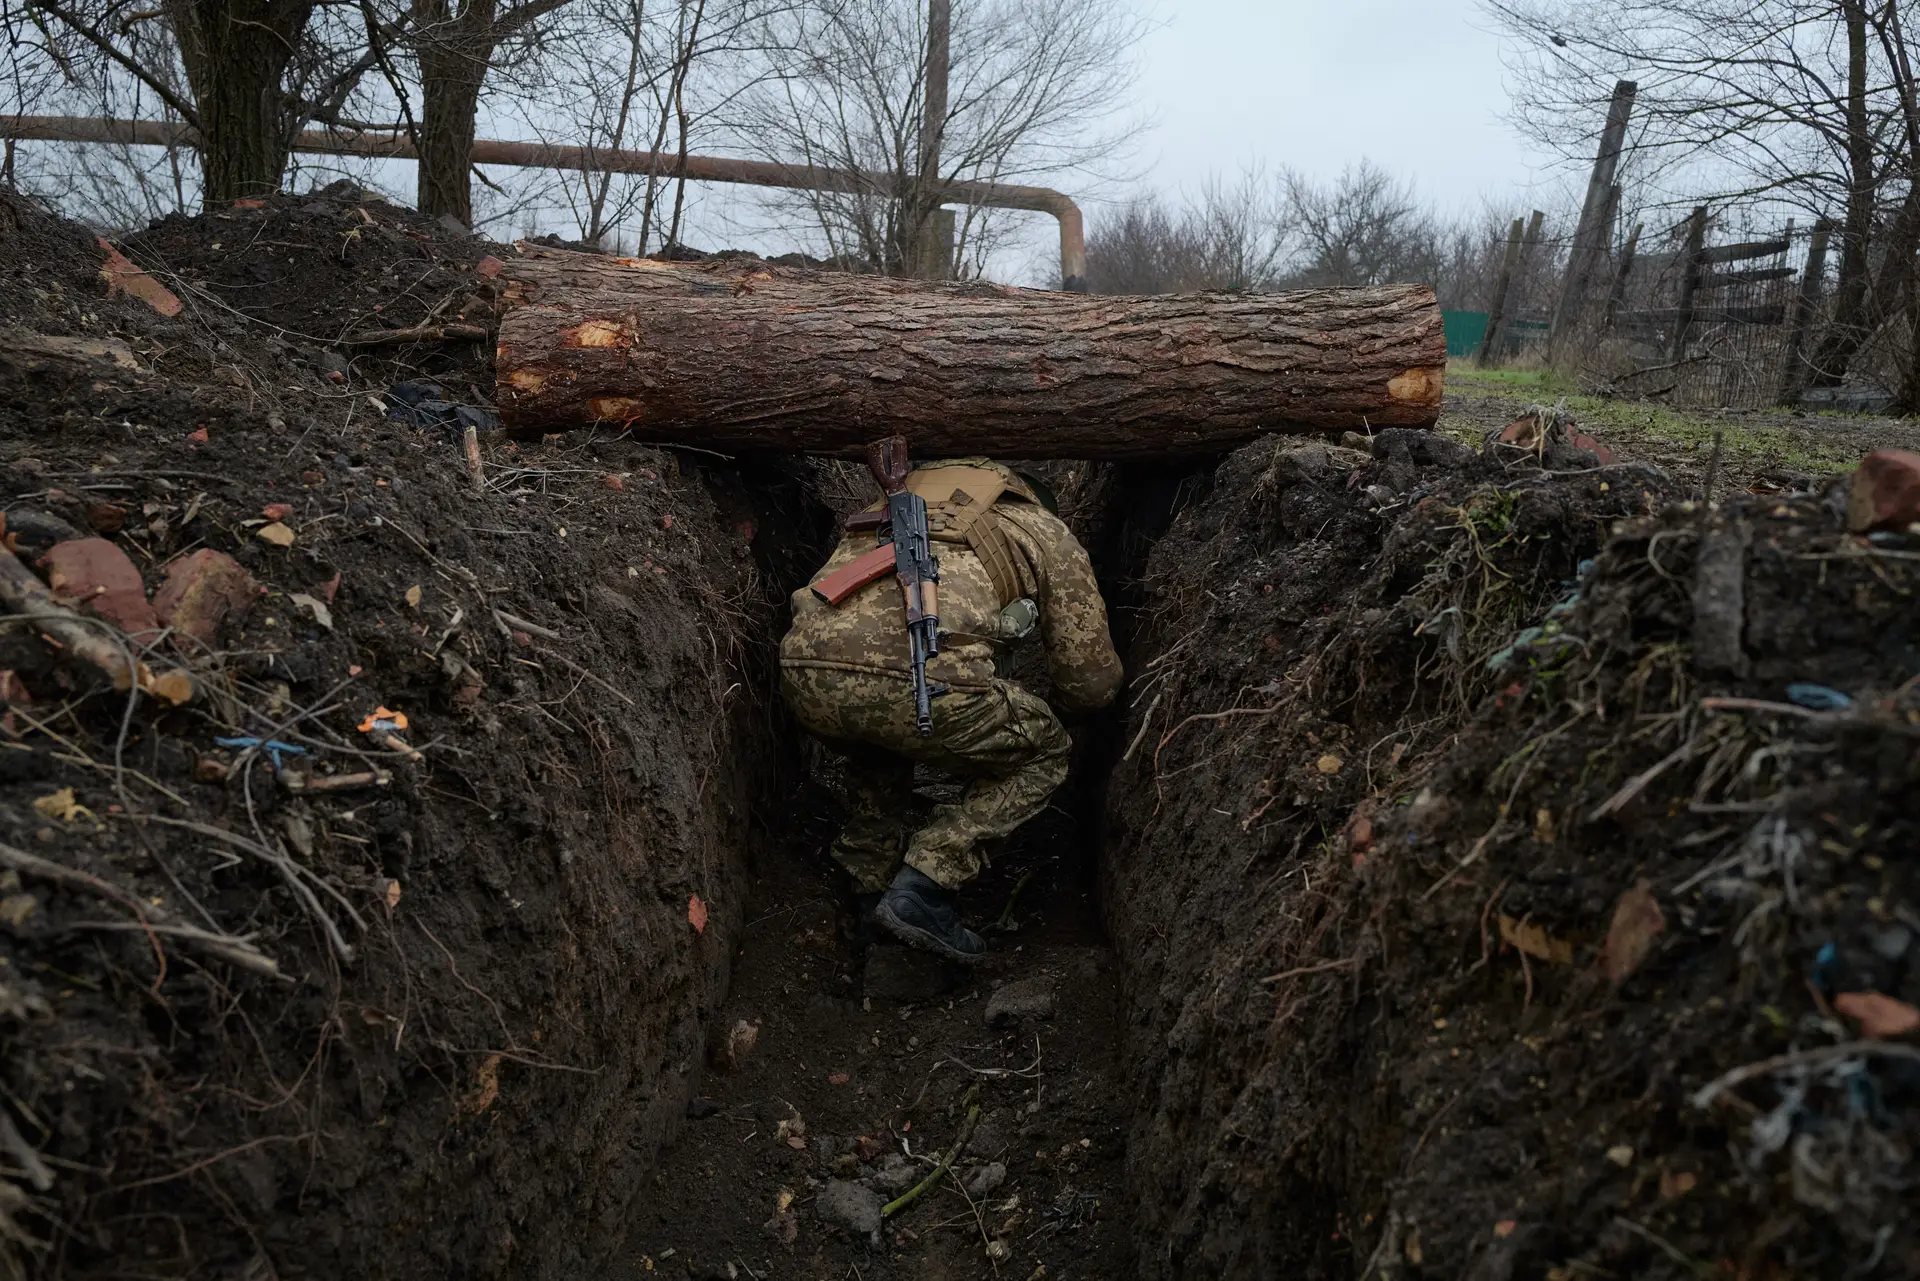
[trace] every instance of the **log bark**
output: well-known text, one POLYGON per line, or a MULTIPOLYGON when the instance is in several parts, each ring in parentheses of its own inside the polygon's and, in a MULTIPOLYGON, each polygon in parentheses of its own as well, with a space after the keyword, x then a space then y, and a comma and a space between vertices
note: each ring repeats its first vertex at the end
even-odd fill
POLYGON ((664 263, 531 248, 506 268, 497 364, 499 406, 508 428, 532 433, 593 425, 623 426, 638 438, 730 451, 798 451, 859 457, 869 441, 898 431, 921 457, 983 453, 1014 457, 1127 458, 1188 455, 1230 449, 1265 433, 1430 426, 1439 415, 1445 358, 1441 315, 1431 288, 1411 285, 1282 293, 1107 297, 819 272, 740 260, 664 263))

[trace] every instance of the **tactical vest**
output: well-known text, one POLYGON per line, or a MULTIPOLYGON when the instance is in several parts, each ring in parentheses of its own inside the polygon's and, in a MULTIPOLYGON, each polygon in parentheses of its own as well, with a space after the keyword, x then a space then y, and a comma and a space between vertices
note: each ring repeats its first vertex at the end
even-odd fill
MULTIPOLYGON (((1020 551, 1008 536, 995 513, 995 504, 1005 498, 1038 503, 1038 499, 1024 482, 1004 468, 983 462, 965 461, 935 464, 908 474, 906 488, 927 502, 929 535, 934 542, 964 545, 974 552, 985 568, 1003 607, 1026 595, 1019 570, 1020 551)), ((884 503, 868 509, 868 513, 884 514, 884 503)), ((867 523, 856 518, 849 527, 867 523)))

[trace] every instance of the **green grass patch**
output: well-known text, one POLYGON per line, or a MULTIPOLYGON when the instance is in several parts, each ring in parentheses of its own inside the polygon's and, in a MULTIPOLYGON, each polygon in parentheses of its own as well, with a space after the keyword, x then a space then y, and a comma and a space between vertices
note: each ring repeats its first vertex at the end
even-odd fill
POLYGON ((1575 393, 1576 388, 1571 379, 1547 368, 1526 368, 1482 369, 1467 361, 1450 361, 1446 371, 1447 385, 1465 390, 1530 396, 1537 398, 1554 398, 1575 393))
POLYGON ((1603 440, 1638 440, 1705 454, 1717 433, 1722 434, 1725 458, 1737 465, 1777 464, 1813 474, 1851 469, 1858 462, 1859 446, 1822 439, 1815 431, 1793 426, 1738 423, 1648 404, 1570 395, 1565 404, 1576 420, 1594 429, 1603 440))
MULTIPOLYGON (((1449 363, 1446 376, 1449 390, 1484 395, 1506 395, 1532 402, 1563 404, 1572 417, 1610 444, 1625 447, 1625 454, 1690 455, 1704 463, 1716 433, 1723 433, 1724 460, 1736 471, 1750 471, 1760 466, 1780 466, 1815 474, 1851 469, 1858 461, 1859 445, 1828 440, 1810 420, 1804 425, 1728 422, 1709 413, 1579 394, 1572 380, 1549 369, 1480 369, 1463 360, 1449 363)), ((1818 416, 1829 422, 1846 415, 1818 416)))

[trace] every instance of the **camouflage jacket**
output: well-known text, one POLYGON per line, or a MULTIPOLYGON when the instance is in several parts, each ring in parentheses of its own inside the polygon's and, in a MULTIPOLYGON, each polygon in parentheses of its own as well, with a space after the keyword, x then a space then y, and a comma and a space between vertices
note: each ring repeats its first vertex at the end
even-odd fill
MULTIPOLYGON (((992 511, 1009 547, 1020 593, 1039 607, 1038 633, 1045 651, 1054 704, 1068 714, 1092 711, 1111 703, 1122 681, 1122 667, 1109 635, 1106 612, 1089 558, 1063 521, 1027 496, 1026 486, 996 464, 971 459, 919 468, 907 483, 919 493, 916 477, 959 465, 1000 471, 1009 485, 992 511)), ((890 575, 862 589, 838 607, 828 606, 805 587, 792 596, 793 624, 780 646, 782 666, 907 673, 908 665, 902 598, 897 581, 890 575)), ((935 541, 934 550, 939 562, 940 652, 928 663, 928 678, 959 688, 986 688, 994 677, 996 656, 1010 642, 1000 634, 1001 593, 979 555, 965 543, 935 541)), ((873 532, 847 532, 826 564, 814 575, 814 583, 876 546, 873 532)), ((938 532, 940 514, 930 498, 930 525, 938 532)))

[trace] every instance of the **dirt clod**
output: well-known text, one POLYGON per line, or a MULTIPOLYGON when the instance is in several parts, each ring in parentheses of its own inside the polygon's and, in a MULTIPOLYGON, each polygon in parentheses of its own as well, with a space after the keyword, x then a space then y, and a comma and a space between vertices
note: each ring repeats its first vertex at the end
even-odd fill
POLYGON ((1037 975, 1008 982, 996 988, 986 1003, 984 1019, 991 1028, 1026 1020, 1051 1018, 1054 1010, 1057 984, 1051 975, 1037 975))

